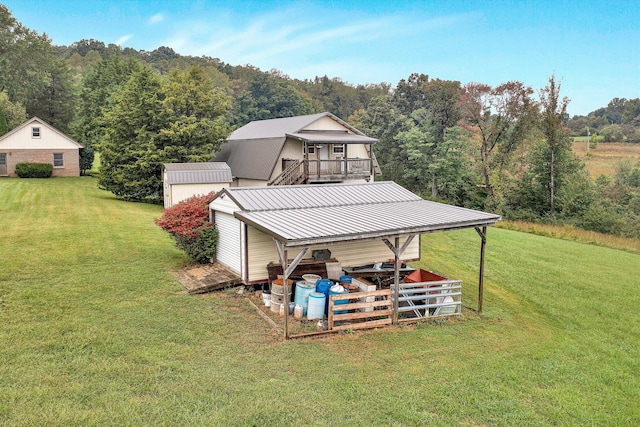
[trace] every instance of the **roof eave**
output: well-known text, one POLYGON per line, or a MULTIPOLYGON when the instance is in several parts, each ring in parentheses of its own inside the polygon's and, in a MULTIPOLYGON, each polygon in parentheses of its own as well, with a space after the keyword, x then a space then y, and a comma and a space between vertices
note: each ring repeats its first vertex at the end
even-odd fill
POLYGON ((289 248, 298 248, 318 245, 346 243, 353 241, 372 240, 415 234, 422 234, 447 231, 453 231, 463 229, 494 225, 501 220, 500 216, 489 219, 460 222, 448 224, 418 227, 413 227, 390 230, 382 230, 373 232, 348 234, 333 236, 325 236, 316 238, 296 239, 291 239, 270 230, 242 215, 242 211, 234 212, 234 216, 240 220, 286 245, 289 248))

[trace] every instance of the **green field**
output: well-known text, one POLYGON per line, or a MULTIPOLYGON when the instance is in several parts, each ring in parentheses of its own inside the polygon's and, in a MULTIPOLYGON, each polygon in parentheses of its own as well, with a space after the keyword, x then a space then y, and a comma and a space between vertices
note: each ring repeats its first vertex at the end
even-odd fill
MULTIPOLYGON (((40 180, 0 179, 0 222, 3 232, 0 247, 0 425, 15 426, 34 425, 147 425, 152 426, 211 425, 268 426, 272 425, 451 426, 540 426, 557 425, 632 426, 640 424, 640 273, 640 254, 502 229, 489 229, 483 317, 468 311, 458 320, 285 342, 252 311, 243 297, 230 290, 199 297, 189 296, 169 271, 185 265, 186 259, 152 220, 162 213, 158 206, 121 202, 97 187, 94 178, 56 178, 40 180)), ((465 281, 463 301, 475 306, 479 239, 474 230, 424 235, 422 266, 465 281)))

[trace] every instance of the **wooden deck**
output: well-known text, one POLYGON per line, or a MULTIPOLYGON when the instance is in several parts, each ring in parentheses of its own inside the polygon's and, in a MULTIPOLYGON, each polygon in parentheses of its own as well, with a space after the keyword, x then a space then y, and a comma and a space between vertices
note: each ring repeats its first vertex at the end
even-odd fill
POLYGON ((234 286, 242 283, 240 276, 236 274, 224 266, 218 263, 211 264, 203 264, 190 267, 177 271, 173 272, 190 294, 197 294, 209 292, 234 286))

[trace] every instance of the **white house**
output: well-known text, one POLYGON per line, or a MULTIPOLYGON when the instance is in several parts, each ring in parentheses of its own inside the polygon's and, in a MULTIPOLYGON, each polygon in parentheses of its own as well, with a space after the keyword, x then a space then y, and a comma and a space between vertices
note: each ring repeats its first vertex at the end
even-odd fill
POLYGON ((53 165, 52 176, 80 176, 79 152, 83 146, 36 116, 21 125, 0 137, 0 176, 16 177, 15 168, 17 163, 49 163, 53 165))
POLYGON ((225 162, 230 166, 233 177, 232 187, 303 184, 354 182, 365 182, 372 181, 375 174, 380 171, 371 147, 378 139, 368 137, 358 130, 332 114, 326 112, 318 114, 256 121, 251 122, 233 132, 212 160, 225 162))

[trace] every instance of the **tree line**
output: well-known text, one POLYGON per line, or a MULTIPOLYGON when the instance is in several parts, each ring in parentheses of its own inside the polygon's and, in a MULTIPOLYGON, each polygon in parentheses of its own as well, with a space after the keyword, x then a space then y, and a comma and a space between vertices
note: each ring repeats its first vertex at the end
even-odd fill
POLYGON ((562 81, 551 75, 546 87, 535 90, 522 82, 510 81, 493 87, 482 83, 463 84, 416 73, 392 86, 386 83, 352 86, 337 78, 317 77, 311 80, 294 80, 276 70, 264 72, 253 66, 233 66, 215 58, 182 56, 165 46, 149 52, 105 44, 96 40, 82 40, 69 46, 54 46, 45 35, 23 27, 0 3, 0 134, 20 124, 29 116, 39 116, 83 144, 82 170, 90 169, 94 150, 101 155, 100 186, 127 200, 162 203, 161 171, 163 163, 208 161, 232 130, 251 121, 329 111, 380 141, 374 149, 382 171, 380 179, 393 180, 424 197, 453 204, 502 213, 506 218, 567 223, 588 229, 636 237, 640 237, 640 230, 635 225, 640 217, 640 165, 623 162, 615 176, 592 179, 572 152, 572 136, 584 132, 606 136, 616 125, 625 131, 615 135, 622 140, 636 141, 633 129, 640 127, 639 99, 615 99, 606 107, 584 117, 567 115, 568 98, 561 96, 562 81))

